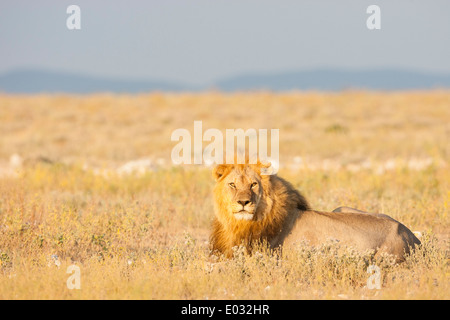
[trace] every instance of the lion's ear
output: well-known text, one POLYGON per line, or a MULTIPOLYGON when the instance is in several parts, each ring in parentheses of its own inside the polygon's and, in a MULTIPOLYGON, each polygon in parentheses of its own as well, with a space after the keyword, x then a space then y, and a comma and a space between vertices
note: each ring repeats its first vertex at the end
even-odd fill
POLYGON ((226 171, 227 167, 226 165, 222 164, 218 165, 213 169, 212 175, 213 173, 213 178, 217 181, 219 181, 224 175, 226 171))
POLYGON ((266 176, 275 174, 276 173, 273 166, 271 162, 264 161, 259 163, 260 173, 262 176, 266 176))

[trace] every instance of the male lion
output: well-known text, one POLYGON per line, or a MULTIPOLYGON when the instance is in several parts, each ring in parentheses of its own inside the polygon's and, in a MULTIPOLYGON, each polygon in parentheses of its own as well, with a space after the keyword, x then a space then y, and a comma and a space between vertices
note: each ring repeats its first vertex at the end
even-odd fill
POLYGON ((334 239, 345 245, 351 246, 359 250, 374 250, 377 254, 383 252, 395 255, 398 262, 402 261, 412 248, 421 243, 412 232, 402 224, 387 215, 366 212, 346 207, 341 207, 332 212, 323 212, 311 210, 306 200, 290 183, 275 175, 262 175, 261 170, 267 170, 268 166, 259 162, 255 164, 229 164, 217 165, 212 172, 216 182, 214 190, 215 216, 213 223, 213 229, 210 239, 212 251, 216 253, 221 253, 230 258, 234 255, 232 247, 244 245, 250 253, 254 242, 265 242, 273 249, 278 247, 292 245, 299 241, 306 240, 312 245, 318 245, 329 239, 334 239))

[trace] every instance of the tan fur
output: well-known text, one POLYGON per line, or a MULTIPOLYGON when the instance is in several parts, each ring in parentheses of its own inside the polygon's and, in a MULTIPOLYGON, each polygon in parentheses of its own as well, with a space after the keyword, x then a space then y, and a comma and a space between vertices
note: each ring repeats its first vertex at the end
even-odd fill
POLYGON ((405 254, 409 253, 411 247, 421 243, 409 229, 389 216, 382 214, 369 213, 359 210, 346 207, 337 208, 334 212, 322 212, 311 210, 306 200, 290 183, 275 175, 261 175, 261 170, 267 167, 258 162, 257 164, 231 165, 218 165, 212 173, 216 180, 214 191, 215 212, 216 216, 213 222, 213 228, 210 240, 213 252, 221 253, 230 258, 233 256, 233 247, 243 245, 251 252, 253 243, 266 243, 273 249, 283 246, 294 245, 298 242, 306 240, 312 245, 318 245, 330 239, 334 239, 345 245, 352 246, 360 250, 374 250, 378 253, 385 252, 396 255, 399 262, 404 259, 405 254))

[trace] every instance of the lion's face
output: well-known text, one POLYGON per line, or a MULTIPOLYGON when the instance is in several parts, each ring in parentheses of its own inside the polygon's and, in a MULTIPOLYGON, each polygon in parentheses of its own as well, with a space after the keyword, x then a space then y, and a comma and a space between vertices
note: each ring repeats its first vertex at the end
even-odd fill
POLYGON ((261 214, 258 209, 260 206, 264 188, 263 179, 257 170, 251 166, 220 165, 213 171, 217 182, 216 189, 216 196, 220 197, 221 205, 225 207, 229 216, 236 220, 255 221, 262 219, 261 214))
POLYGON ((240 173, 237 169, 233 169, 224 179, 224 185, 226 185, 225 191, 225 195, 229 200, 231 213, 232 213, 236 220, 253 220, 262 194, 261 181, 260 177, 252 170, 246 170, 240 173))

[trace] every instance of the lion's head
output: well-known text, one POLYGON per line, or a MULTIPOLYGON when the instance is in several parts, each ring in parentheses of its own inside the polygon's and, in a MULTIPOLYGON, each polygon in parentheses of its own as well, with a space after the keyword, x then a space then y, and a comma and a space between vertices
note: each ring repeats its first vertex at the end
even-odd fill
POLYGON ((263 217, 268 205, 266 197, 264 197, 264 190, 270 188, 269 182, 270 178, 266 175, 261 175, 261 168, 265 168, 269 166, 260 163, 253 165, 219 165, 213 170, 213 175, 217 182, 214 193, 216 198, 216 204, 220 205, 220 210, 221 214, 226 214, 226 217, 221 218, 250 221, 260 221, 263 217))
POLYGON ((213 232, 211 236, 211 243, 214 251, 219 251, 230 257, 232 253, 232 247, 243 244, 249 248, 253 241, 269 241, 279 233, 286 217, 295 210, 306 210, 308 206, 306 201, 289 183, 275 175, 263 175, 271 164, 264 164, 259 161, 255 164, 225 164, 217 165, 213 171, 213 176, 216 181, 214 191, 215 219, 213 225, 213 232))

